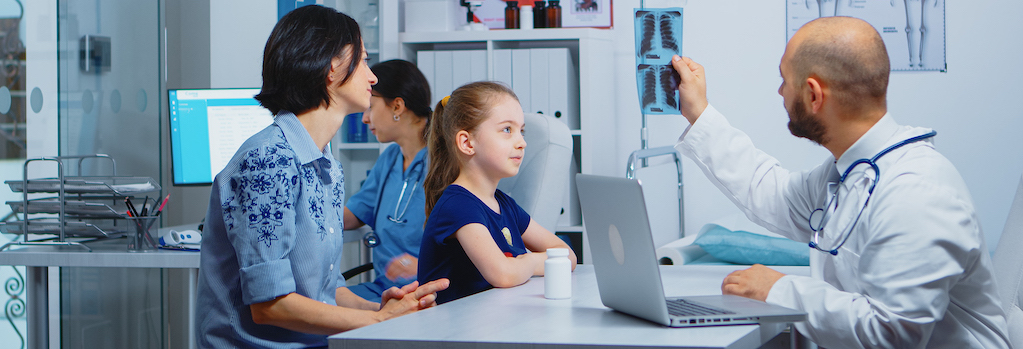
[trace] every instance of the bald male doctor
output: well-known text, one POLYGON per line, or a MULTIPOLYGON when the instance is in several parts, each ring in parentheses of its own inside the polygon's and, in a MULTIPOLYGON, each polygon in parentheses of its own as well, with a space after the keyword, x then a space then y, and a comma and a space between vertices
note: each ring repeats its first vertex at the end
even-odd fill
POLYGON ((673 65, 682 77, 679 87, 682 113, 690 123, 675 147, 695 162, 713 183, 755 223, 796 241, 807 243, 811 249, 811 277, 785 275, 759 264, 725 277, 721 291, 805 311, 809 318, 795 327, 816 343, 826 348, 1008 348, 1007 329, 993 277, 991 260, 968 189, 953 165, 934 149, 932 130, 901 125, 886 111, 886 92, 890 67, 887 52, 879 34, 868 22, 848 17, 825 17, 806 24, 790 40, 779 65, 783 81, 778 91, 790 116, 790 133, 822 145, 834 155, 810 171, 792 172, 782 168, 777 160, 755 148, 747 135, 729 125, 723 115, 707 103, 704 68, 688 58, 674 57, 673 65))

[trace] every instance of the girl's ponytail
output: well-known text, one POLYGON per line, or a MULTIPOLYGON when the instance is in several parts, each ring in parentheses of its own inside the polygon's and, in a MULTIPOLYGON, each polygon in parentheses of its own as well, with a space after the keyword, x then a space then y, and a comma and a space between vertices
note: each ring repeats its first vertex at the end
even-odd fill
POLYGON ((428 220, 434 206, 445 188, 455 180, 459 173, 460 165, 457 158, 451 149, 443 128, 444 123, 442 119, 447 98, 437 103, 434 109, 431 121, 427 126, 427 144, 429 159, 429 169, 423 184, 426 198, 425 207, 425 214, 428 220))

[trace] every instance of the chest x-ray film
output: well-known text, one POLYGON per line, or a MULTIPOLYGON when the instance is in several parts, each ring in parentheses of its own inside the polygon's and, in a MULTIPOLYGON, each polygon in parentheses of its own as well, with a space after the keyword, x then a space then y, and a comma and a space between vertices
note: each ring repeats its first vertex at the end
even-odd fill
POLYGON ((671 65, 672 56, 682 54, 682 8, 673 8, 653 9, 635 9, 634 14, 636 61, 637 63, 636 78, 641 109, 644 114, 661 115, 681 115, 678 98, 679 77, 671 65))

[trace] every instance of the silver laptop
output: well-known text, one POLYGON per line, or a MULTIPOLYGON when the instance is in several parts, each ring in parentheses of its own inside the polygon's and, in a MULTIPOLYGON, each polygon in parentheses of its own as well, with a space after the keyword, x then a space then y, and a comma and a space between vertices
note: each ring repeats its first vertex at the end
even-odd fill
POLYGON ((726 295, 698 296, 666 299, 664 292, 651 231, 640 182, 634 179, 578 174, 576 178, 586 235, 589 242, 600 296, 604 305, 617 311, 667 326, 678 327, 751 324, 763 322, 795 322, 805 320, 807 313, 742 297, 726 295))

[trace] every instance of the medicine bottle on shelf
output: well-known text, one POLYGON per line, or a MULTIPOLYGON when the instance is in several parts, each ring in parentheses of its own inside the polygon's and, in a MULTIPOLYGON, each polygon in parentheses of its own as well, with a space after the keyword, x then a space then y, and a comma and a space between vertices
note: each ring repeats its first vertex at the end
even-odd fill
POLYGON ((546 28, 561 28, 561 21, 562 13, 559 0, 549 0, 546 10, 546 28))
POLYGON ((533 10, 534 28, 545 28, 547 23, 546 18, 546 1, 535 1, 533 10))
POLYGON ((505 29, 519 29, 519 12, 518 1, 506 1, 505 18, 505 29))
POLYGON ((520 6, 519 13, 519 21, 520 25, 519 28, 524 30, 533 29, 534 27, 534 11, 533 6, 531 0, 527 0, 520 6))

